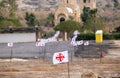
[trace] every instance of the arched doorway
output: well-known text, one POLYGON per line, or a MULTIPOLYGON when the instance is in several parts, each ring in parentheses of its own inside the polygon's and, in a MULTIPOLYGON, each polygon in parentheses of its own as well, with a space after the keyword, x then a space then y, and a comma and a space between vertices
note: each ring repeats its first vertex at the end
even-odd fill
POLYGON ((57 16, 58 22, 59 23, 66 21, 66 15, 62 13, 61 13, 57 16))
POLYGON ((60 23, 65 21, 65 18, 63 17, 60 18, 60 23))

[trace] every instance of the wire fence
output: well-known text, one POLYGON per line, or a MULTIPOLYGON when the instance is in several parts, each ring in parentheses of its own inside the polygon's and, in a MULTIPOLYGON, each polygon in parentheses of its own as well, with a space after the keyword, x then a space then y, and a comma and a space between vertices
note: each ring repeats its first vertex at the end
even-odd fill
POLYGON ((52 58, 54 53, 57 52, 67 51, 66 50, 69 52, 69 60, 71 61, 75 61, 80 60, 78 58, 83 59, 84 58, 100 58, 100 53, 103 52, 104 54, 108 52, 107 51, 110 46, 109 44, 99 45, 95 44, 92 40, 88 46, 80 45, 82 46, 76 46, 76 47, 71 45, 69 41, 65 42, 66 41, 60 41, 58 42, 52 42, 48 43, 44 46, 36 46, 36 42, 32 42, 18 43, 13 43, 13 46, 11 47, 8 46, 8 43, 0 43, 0 58, 11 58, 9 59, 16 58, 21 58, 34 59, 32 58, 37 59, 41 59, 52 62, 52 58), (77 59, 76 59, 73 57, 78 57, 77 59))

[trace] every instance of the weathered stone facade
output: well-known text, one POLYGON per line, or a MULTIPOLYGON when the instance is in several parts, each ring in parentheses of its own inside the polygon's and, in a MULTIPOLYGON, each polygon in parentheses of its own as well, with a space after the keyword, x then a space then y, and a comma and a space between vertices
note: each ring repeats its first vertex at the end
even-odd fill
POLYGON ((58 7, 55 12, 55 21, 54 19, 55 25, 56 25, 61 22, 69 19, 72 19, 76 21, 81 22, 80 18, 80 14, 81 14, 84 7, 84 6, 88 7, 92 8, 90 9, 96 8, 96 0, 59 0, 59 4, 58 7))

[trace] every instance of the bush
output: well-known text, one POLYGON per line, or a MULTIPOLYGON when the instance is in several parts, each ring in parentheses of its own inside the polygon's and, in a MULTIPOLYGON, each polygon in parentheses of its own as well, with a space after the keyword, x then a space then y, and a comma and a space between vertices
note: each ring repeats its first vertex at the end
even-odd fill
POLYGON ((8 19, 8 21, 10 21, 16 26, 21 26, 21 24, 19 20, 20 19, 8 19))
POLYGON ((114 38, 115 37, 111 34, 103 34, 103 40, 113 40, 114 38))
MULTIPOLYGON (((103 40, 116 40, 120 39, 120 33, 107 34, 105 32, 103 35, 103 40)), ((87 34, 82 34, 78 35, 77 40, 95 40, 95 34, 93 33, 89 33, 87 34)))
POLYGON ((0 28, 8 28, 10 26, 14 26, 14 23, 11 21, 6 20, 2 20, 1 22, 0 20, 0 28))
POLYGON ((21 26, 21 24, 19 20, 17 19, 3 19, 5 20, 1 20, 0 23, 0 28, 8 28, 9 26, 16 27, 21 26))
POLYGON ((114 34, 113 35, 114 39, 118 40, 119 38, 120 40, 120 33, 116 33, 114 34))
POLYGON ((82 34, 78 35, 77 40, 95 40, 95 34, 94 33, 90 33, 88 34, 82 34))

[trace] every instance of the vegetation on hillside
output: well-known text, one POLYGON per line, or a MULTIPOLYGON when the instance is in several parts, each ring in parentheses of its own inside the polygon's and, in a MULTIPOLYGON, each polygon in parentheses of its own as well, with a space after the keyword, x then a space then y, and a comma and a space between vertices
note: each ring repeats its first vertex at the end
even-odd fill
POLYGON ((113 0, 114 2, 114 6, 115 8, 119 6, 120 5, 118 0, 113 0))
POLYGON ((46 19, 46 26, 52 26, 50 27, 54 26, 54 14, 53 13, 49 13, 47 18, 46 19))
POLYGON ((88 7, 84 7, 83 12, 81 15, 81 18, 83 22, 83 25, 84 31, 94 32, 95 34, 96 30, 101 30, 99 29, 103 30, 105 27, 105 22, 103 18, 97 16, 97 9, 92 9, 92 10, 88 7))
MULTIPOLYGON (((99 29, 105 29, 107 26, 110 31, 114 31, 119 32, 119 29, 118 30, 117 27, 119 28, 120 21, 120 12, 119 14, 120 5, 119 0, 110 0, 110 2, 108 3, 109 0, 101 1, 101 0, 97 0, 97 9, 95 9, 91 10, 89 7, 85 7, 83 10, 83 14, 82 12, 81 16, 83 23, 82 29, 83 27, 84 31, 89 32, 94 32, 99 29), (103 14, 99 14, 102 12, 103 12, 103 14), (101 2, 101 5, 100 3, 101 2)), ((15 1, 17 0, 1 0, 0 3, 0 28, 8 28, 9 26, 16 27, 21 26, 21 19, 16 16, 16 11, 18 8, 18 6, 15 1)), ((25 13, 21 14, 21 17, 23 17, 22 22, 23 21, 26 22, 28 26, 33 26, 37 25, 40 26, 53 27, 54 25, 54 16, 53 12, 49 10, 50 11, 45 11, 48 15, 44 16, 46 15, 42 16, 45 18, 41 18, 41 17, 36 15, 34 12, 32 13, 27 12, 29 13, 25 15, 23 14, 25 13), (25 20, 23 20, 24 19, 25 17, 25 20)), ((68 19, 73 20, 73 17, 71 16, 68 17, 70 18, 68 19)), ((44 6, 46 6, 45 4, 44 6)))
POLYGON ((0 28, 5 28, 11 26, 15 27, 16 26, 20 26, 21 24, 19 20, 16 15, 16 13, 15 13, 17 9, 17 4, 16 6, 15 0, 2 0, 0 3, 0 28))
POLYGON ((33 27, 37 25, 38 27, 39 25, 39 21, 38 21, 33 13, 30 13, 26 12, 25 19, 28 26, 33 26, 33 27))

